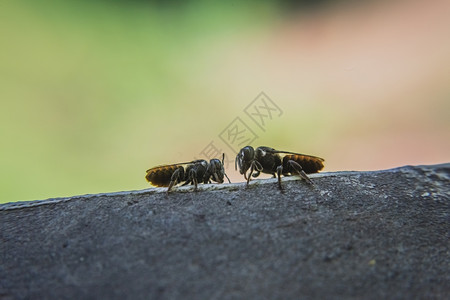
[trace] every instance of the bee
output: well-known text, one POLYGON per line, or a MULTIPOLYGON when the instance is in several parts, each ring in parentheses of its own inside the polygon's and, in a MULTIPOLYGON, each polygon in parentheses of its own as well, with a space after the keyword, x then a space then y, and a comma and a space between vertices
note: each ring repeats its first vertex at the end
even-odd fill
POLYGON ((208 164, 206 160, 201 159, 188 162, 157 166, 147 170, 145 178, 151 184, 158 187, 168 187, 167 194, 176 185, 183 182, 182 186, 190 184, 194 184, 194 191, 198 191, 198 183, 210 183, 213 181, 220 183, 224 183, 224 177, 226 177, 231 184, 230 180, 226 174, 223 166, 224 154, 221 161, 218 159, 211 159, 208 164))
POLYGON ((272 174, 274 177, 278 177, 278 185, 280 190, 282 189, 281 180, 281 175, 287 176, 292 175, 298 175, 311 185, 313 183, 306 174, 316 173, 323 169, 324 165, 324 159, 314 156, 291 152, 277 150, 269 147, 262 146, 255 149, 250 146, 246 146, 239 151, 235 160, 235 169, 239 169, 240 174, 243 174, 248 186, 251 177, 258 177, 261 173, 272 174), (247 172, 250 168, 250 170, 247 176, 247 172))

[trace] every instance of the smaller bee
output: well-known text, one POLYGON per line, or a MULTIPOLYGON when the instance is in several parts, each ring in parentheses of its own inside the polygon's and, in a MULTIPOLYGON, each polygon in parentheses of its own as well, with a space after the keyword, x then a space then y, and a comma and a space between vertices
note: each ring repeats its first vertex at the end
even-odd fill
POLYGON ((223 168, 224 154, 221 161, 218 159, 211 159, 209 163, 205 160, 201 159, 189 162, 166 165, 157 166, 147 170, 145 178, 151 184, 158 187, 168 187, 167 193, 169 193, 173 186, 183 182, 182 186, 190 184, 194 184, 194 191, 197 191, 198 183, 210 183, 213 181, 220 183, 224 183, 224 176, 230 181, 223 168))
POLYGON ((258 177, 260 173, 272 174, 274 177, 278 177, 278 185, 281 190, 281 175, 287 176, 296 174, 311 184, 314 184, 312 182, 306 174, 316 173, 323 169, 324 165, 323 166, 324 159, 314 156, 285 151, 281 151, 268 147, 261 146, 255 149, 249 145, 240 150, 235 159, 235 168, 239 170, 240 174, 243 174, 248 186, 251 176, 258 177), (247 174, 248 169, 251 171, 247 174))

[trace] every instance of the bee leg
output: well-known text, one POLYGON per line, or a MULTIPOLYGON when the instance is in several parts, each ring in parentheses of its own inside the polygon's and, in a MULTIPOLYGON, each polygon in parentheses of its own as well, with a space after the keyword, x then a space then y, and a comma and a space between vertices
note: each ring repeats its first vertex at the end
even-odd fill
POLYGON ((257 162, 259 161, 254 161, 255 167, 258 172, 262 172, 263 171, 263 167, 262 167, 261 163, 257 162))
POLYGON ((263 168, 261 164, 257 161, 255 160, 253 163, 255 167, 256 171, 257 172, 252 175, 252 176, 256 178, 257 177, 258 177, 263 170, 263 168))
POLYGON ((214 172, 213 175, 216 182, 221 183, 217 174, 217 172, 214 172))
POLYGON ((303 170, 301 166, 296 162, 292 160, 289 160, 288 163, 289 163, 291 167, 293 172, 291 173, 296 173, 302 178, 308 182, 309 184, 313 185, 313 183, 306 174, 303 170))
MULTIPOLYGON (((256 168, 257 171, 257 173, 258 175, 255 176, 258 176, 259 174, 259 172, 260 168, 259 167, 261 166, 258 162, 254 161, 251 164, 250 171, 246 179, 247 179, 247 183, 246 187, 248 187, 250 179, 251 179, 253 172, 256 168)), ((244 174, 245 176, 245 173, 244 174)))
POLYGON ((168 189, 166 193, 168 194, 172 188, 178 181, 180 176, 180 172, 178 168, 173 174, 172 174, 170 183, 169 184, 168 189))
MULTIPOLYGON (((250 179, 254 169, 254 165, 252 162, 250 169, 250 171, 246 179, 247 179, 246 188, 248 187, 250 179)), ((245 178, 245 174, 244 172, 244 176, 245 178)))
POLYGON ((192 180, 187 180, 186 182, 181 185, 181 186, 185 186, 191 184, 192 182, 192 180))
MULTIPOLYGON (((281 179, 282 172, 283 170, 283 166, 281 165, 277 167, 277 174, 276 172, 278 179, 278 186, 280 190, 282 190, 281 179)), ((275 173, 274 176, 275 178, 275 173)))
POLYGON ((166 194, 169 194, 170 191, 173 186, 174 186, 175 182, 176 181, 171 181, 166 192, 166 194))
POLYGON ((259 176, 260 173, 263 169, 262 165, 257 161, 255 159, 251 164, 250 172, 249 172, 247 180, 247 187, 252 176, 255 177, 259 176), (253 172, 255 169, 256 171, 256 173, 254 175, 253 172))
POLYGON ((196 192, 198 188, 198 185, 197 174, 196 170, 192 169, 189 175, 189 179, 188 179, 190 182, 194 184, 194 191, 196 192))
POLYGON ((231 184, 231 182, 229 178, 225 172, 224 171, 224 175, 227 179, 230 184, 231 184))
MULTIPOLYGON (((223 153, 222 160, 222 167, 221 167, 223 170, 224 175, 227 179, 229 182, 230 184, 231 182, 226 173, 225 174, 224 165, 224 161, 225 153, 223 153)), ((235 161, 235 169, 237 169, 236 160, 235 161)))
POLYGON ((195 187, 194 186, 194 191, 197 192, 198 190, 198 182, 196 177, 194 177, 193 180, 195 187))

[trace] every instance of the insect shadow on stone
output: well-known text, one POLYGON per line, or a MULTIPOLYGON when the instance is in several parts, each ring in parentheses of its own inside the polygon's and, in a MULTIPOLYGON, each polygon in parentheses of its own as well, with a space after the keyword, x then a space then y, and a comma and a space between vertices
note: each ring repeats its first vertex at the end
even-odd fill
POLYGON ((158 187, 168 187, 167 192, 168 194, 174 186, 180 183, 184 186, 190 184, 194 184, 194 191, 198 191, 198 183, 210 183, 213 181, 219 183, 224 183, 224 178, 225 176, 230 184, 231 182, 225 172, 223 163, 225 155, 223 153, 221 162, 219 159, 212 159, 208 162, 205 160, 201 159, 188 162, 157 166, 147 170, 145 178, 151 184, 158 187))
POLYGON ((262 146, 255 149, 250 146, 246 146, 239 151, 235 160, 235 168, 239 170, 240 174, 243 175, 247 182, 246 187, 248 187, 251 176, 257 178, 261 173, 271 174, 275 177, 278 177, 278 185, 280 190, 282 189, 281 180, 281 175, 287 176, 292 175, 298 175, 303 179, 310 184, 314 184, 306 174, 316 173, 323 169, 324 165, 324 158, 292 152, 277 150, 273 148, 262 146))

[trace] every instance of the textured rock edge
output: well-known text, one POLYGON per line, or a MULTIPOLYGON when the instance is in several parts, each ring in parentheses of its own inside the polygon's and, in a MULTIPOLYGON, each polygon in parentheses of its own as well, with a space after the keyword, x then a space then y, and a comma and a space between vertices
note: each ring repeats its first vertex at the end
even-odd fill
MULTIPOLYGON (((21 201, 0 204, 0 211, 14 210, 52 204, 65 202, 73 200, 94 198, 97 197, 109 197, 135 195, 147 195, 167 192, 165 188, 159 188, 153 187, 148 189, 103 193, 78 195, 67 197, 63 197, 51 198, 43 200, 21 201)), ((325 172, 309 175, 310 178, 336 177, 342 175, 354 175, 356 174, 365 175, 385 173, 406 172, 416 169, 421 169, 431 171, 442 169, 450 169, 450 163, 441 163, 443 164, 427 165, 409 165, 388 169, 372 171, 347 171, 325 172)), ((199 191, 224 190, 232 190, 245 187, 245 182, 237 182, 239 183, 213 184, 203 184, 199 186, 199 191)), ((267 179, 255 179, 251 181, 250 185, 259 185, 272 184, 276 182, 276 178, 271 178, 267 179)), ((190 192, 193 188, 190 186, 179 186, 172 192, 177 193, 190 192)), ((288 181, 299 180, 298 176, 292 176, 288 177, 284 177, 282 181, 288 181)), ((450 173, 446 173, 446 179, 450 181, 450 173)))

